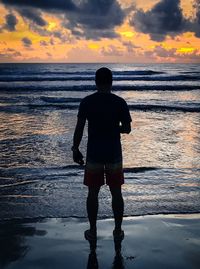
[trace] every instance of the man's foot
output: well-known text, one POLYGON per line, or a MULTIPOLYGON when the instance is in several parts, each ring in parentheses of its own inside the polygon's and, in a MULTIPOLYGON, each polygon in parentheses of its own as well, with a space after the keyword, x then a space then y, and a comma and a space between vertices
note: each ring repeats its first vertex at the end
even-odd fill
POLYGON ((85 239, 89 241, 93 241, 97 240, 97 235, 96 231, 87 230, 84 232, 85 238, 85 239))
POLYGON ((124 238, 124 231, 122 230, 113 230, 113 236, 115 241, 122 241, 124 238))

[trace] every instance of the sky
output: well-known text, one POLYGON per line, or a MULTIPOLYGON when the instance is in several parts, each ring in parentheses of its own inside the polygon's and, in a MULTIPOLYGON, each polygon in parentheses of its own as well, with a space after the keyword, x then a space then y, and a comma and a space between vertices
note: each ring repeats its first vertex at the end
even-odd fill
POLYGON ((200 0, 81 0, 0 0, 0 62, 88 62, 141 63, 183 63, 200 63, 200 0))

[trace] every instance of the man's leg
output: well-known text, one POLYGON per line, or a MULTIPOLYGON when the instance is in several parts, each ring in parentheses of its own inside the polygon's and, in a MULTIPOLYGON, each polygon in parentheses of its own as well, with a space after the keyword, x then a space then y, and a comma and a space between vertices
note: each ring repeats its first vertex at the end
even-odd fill
POLYGON ((114 231, 119 232, 121 232, 121 228, 123 217, 124 207, 124 203, 121 191, 121 186, 119 187, 110 187, 110 189, 112 196, 112 207, 114 215, 115 223, 115 227, 114 231))
POLYGON ((89 219, 90 227, 90 231, 95 234, 96 234, 96 225, 98 210, 98 196, 100 188, 101 187, 88 187, 87 207, 88 219, 89 219))

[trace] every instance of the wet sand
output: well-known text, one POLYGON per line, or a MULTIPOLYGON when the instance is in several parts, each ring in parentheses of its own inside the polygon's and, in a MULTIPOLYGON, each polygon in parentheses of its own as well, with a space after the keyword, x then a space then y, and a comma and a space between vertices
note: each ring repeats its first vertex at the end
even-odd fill
POLYGON ((96 251, 90 252, 90 245, 84 238, 83 234, 88 227, 87 219, 65 218, 33 219, 29 219, 5 221, 0 221, 0 268, 24 269, 61 268, 79 269, 112 268, 116 269, 151 268, 171 268, 181 269, 188 268, 200 268, 200 214, 188 214, 180 215, 161 215, 151 216, 129 217, 124 218, 123 227, 125 233, 125 237, 121 245, 121 254, 116 254, 112 235, 113 223, 112 219, 98 220, 98 237, 96 251))

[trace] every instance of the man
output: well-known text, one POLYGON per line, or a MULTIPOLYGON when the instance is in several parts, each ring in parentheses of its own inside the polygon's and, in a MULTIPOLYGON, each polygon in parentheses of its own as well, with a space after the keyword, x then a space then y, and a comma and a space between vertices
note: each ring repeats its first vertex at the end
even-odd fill
POLYGON ((72 150, 73 152, 73 161, 81 165, 84 164, 83 156, 79 150, 79 145, 81 141, 86 120, 88 121, 88 136, 87 153, 84 180, 84 184, 88 186, 87 209, 88 217, 90 225, 90 229, 85 232, 85 238, 88 240, 96 240, 97 229, 96 227, 98 208, 98 196, 101 185, 105 185, 104 174, 106 178, 106 183, 109 187, 112 195, 112 206, 115 222, 115 227, 113 234, 115 240, 122 240, 124 236, 124 232, 121 228, 123 218, 124 204, 120 186, 124 183, 124 179, 122 167, 122 154, 120 138, 120 133, 130 133, 131 129, 131 118, 127 104, 123 99, 111 92, 112 84, 112 72, 107 68, 103 67, 96 71, 95 81, 97 88, 96 92, 84 98, 81 102, 79 107, 78 118, 74 134, 72 150))

